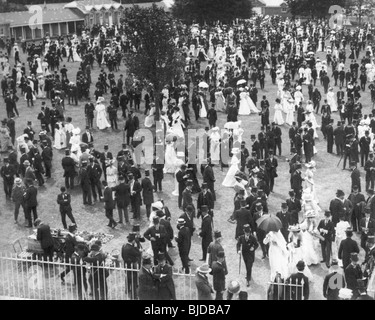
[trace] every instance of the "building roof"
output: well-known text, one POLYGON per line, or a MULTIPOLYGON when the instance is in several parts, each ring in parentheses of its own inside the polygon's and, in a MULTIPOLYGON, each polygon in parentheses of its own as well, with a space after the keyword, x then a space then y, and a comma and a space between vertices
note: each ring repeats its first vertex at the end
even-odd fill
POLYGON ((72 11, 68 9, 66 10, 62 8, 60 3, 60 7, 49 7, 43 8, 42 21, 37 21, 34 17, 36 12, 22 11, 14 12, 0 13, 0 21, 5 21, 9 23, 11 27, 28 26, 31 22, 37 24, 44 24, 75 21, 84 20, 83 16, 72 11))
POLYGON ((282 4, 286 2, 283 0, 261 0, 259 1, 263 2, 266 7, 280 7, 281 5, 282 4))
POLYGON ((267 5, 263 2, 265 1, 259 0, 251 0, 251 1, 253 8, 259 7, 263 7, 267 5))

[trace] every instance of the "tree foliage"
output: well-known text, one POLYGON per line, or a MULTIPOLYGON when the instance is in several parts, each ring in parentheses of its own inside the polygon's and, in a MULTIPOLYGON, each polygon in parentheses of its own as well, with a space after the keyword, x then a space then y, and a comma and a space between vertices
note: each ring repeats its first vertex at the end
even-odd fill
POLYGON ((27 11, 28 9, 25 5, 21 4, 11 3, 5 2, 7 3, 2 2, 0 6, 0 11, 1 13, 6 12, 23 11, 27 11))
POLYGON ((137 52, 130 52, 125 55, 125 63, 129 73, 133 73, 135 78, 143 83, 152 83, 155 93, 155 103, 158 103, 157 95, 161 90, 164 85, 168 84, 173 80, 179 78, 182 73, 184 65, 184 60, 179 49, 176 46, 174 42, 177 36, 176 29, 172 17, 165 11, 154 4, 151 8, 142 8, 136 5, 131 8, 126 9, 125 17, 122 21, 127 39, 135 46, 137 52))
POLYGON ((329 15, 329 8, 333 5, 338 5, 344 8, 345 6, 345 0, 286 0, 289 10, 293 16, 298 16, 321 17, 325 17, 329 15))
POLYGON ((229 23, 237 18, 242 19, 250 18, 252 14, 252 6, 250 0, 175 0, 174 4, 171 9, 173 15, 177 18, 187 23, 196 22, 202 24, 206 22, 208 24, 216 22, 218 20, 225 23, 229 23))

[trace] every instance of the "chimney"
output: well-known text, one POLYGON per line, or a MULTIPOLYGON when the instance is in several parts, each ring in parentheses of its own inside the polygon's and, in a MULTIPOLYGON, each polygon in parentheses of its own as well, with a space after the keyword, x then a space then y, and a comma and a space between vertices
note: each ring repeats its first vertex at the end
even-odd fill
POLYGON ((48 9, 47 8, 46 0, 44 0, 44 10, 48 9))

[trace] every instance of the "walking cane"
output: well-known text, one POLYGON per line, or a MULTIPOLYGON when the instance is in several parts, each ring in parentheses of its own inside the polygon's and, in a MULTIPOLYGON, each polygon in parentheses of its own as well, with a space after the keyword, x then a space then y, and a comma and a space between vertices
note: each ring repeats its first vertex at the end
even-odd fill
POLYGON ((337 167, 338 167, 344 155, 345 154, 342 154, 340 159, 337 165, 337 167))
POLYGON ((240 248, 239 259, 239 274, 241 274, 241 258, 242 248, 242 244, 240 248))

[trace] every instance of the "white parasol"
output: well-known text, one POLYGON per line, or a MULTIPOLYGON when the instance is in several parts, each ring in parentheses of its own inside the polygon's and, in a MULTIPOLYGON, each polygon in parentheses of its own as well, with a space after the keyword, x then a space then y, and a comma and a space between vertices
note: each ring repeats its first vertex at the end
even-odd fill
POLYGON ((244 79, 241 79, 237 81, 237 85, 240 85, 245 84, 248 82, 244 79))
POLYGON ((205 82, 203 81, 199 83, 198 86, 198 87, 203 88, 207 88, 210 86, 205 82))

